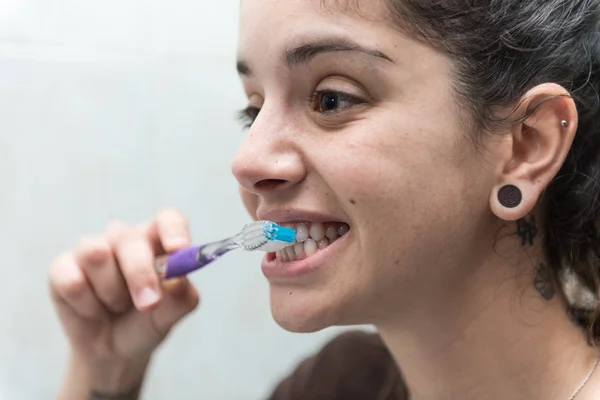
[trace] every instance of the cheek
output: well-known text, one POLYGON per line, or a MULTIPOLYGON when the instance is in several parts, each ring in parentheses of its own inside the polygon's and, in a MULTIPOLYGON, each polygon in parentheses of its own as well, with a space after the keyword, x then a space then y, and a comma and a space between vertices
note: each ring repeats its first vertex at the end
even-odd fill
MULTIPOLYGON (((349 139, 335 152, 334 163, 329 153, 322 164, 328 166, 327 171, 322 175, 327 176, 328 182, 341 201, 357 208, 362 209, 370 204, 389 205, 397 204, 396 200, 399 200, 406 189, 412 186, 418 186, 419 176, 423 169, 417 156, 424 151, 409 150, 400 143, 399 133, 392 133, 386 132, 386 135, 398 137, 397 141, 381 140, 381 136, 376 140, 367 140, 362 137, 353 139, 349 139)), ((375 135, 379 134, 372 131, 375 135)))
POLYGON ((257 219, 256 212, 258 205, 258 196, 250 192, 243 188, 240 185, 238 189, 243 203, 246 210, 255 221, 257 219))
POLYGON ((368 229, 374 228, 376 237, 386 229, 422 229, 426 226, 445 222, 466 205, 467 195, 473 183, 468 171, 471 166, 466 155, 457 153, 458 132, 447 131, 443 132, 417 127, 413 130, 389 130, 379 125, 379 129, 369 129, 369 139, 362 135, 350 136, 336 154, 334 163, 329 163, 328 180, 339 201, 344 204, 351 219, 368 229))

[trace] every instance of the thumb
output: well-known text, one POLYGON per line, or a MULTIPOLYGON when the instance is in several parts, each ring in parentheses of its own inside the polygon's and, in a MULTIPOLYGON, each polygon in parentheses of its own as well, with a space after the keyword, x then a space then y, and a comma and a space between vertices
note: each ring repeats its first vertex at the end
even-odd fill
POLYGON ((163 299, 157 308, 151 311, 151 317, 153 326, 159 334, 166 335, 173 326, 183 318, 196 309, 199 303, 199 295, 196 289, 187 278, 168 280, 163 283, 163 299))

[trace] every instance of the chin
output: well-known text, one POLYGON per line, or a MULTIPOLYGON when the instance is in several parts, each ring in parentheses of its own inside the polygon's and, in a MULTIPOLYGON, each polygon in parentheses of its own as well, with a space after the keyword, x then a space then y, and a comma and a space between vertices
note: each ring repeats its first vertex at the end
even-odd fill
POLYGON ((271 286, 270 295, 271 310, 273 318, 277 324, 287 331, 297 333, 314 333, 330 327, 338 325, 341 321, 340 314, 341 316, 340 304, 336 304, 332 300, 336 298, 326 291, 313 290, 305 288, 292 288, 275 286, 271 286))
POLYGON ((295 333, 314 333, 331 327, 338 326, 360 325, 365 323, 358 319, 355 307, 350 306, 353 302, 349 297, 325 287, 320 289, 302 287, 296 288, 271 285, 270 294, 271 312, 276 323, 285 330, 295 333))

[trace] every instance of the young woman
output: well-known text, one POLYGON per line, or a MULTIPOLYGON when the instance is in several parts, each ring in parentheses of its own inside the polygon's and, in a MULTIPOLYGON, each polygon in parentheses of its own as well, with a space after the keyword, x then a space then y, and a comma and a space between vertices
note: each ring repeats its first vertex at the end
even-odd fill
MULTIPOLYGON (((600 68, 599 0, 285 0, 242 0, 238 68, 249 102, 243 113, 248 129, 247 138, 232 165, 244 203, 252 217, 288 224, 303 232, 301 245, 266 257, 261 268, 269 281, 273 317, 287 331, 311 332, 335 325, 374 324, 379 335, 350 334, 337 339, 303 365, 273 391, 273 399, 553 400, 600 399, 599 351, 593 346, 600 337, 598 294, 600 282, 600 68)), ((57 258, 50 275, 53 298, 73 350, 60 399, 107 398, 136 399, 153 351, 175 323, 196 306, 199 296, 187 279, 160 285, 152 266, 152 257, 190 245, 185 218, 171 209, 136 227, 114 222, 98 237, 85 239, 73 250, 57 258)))

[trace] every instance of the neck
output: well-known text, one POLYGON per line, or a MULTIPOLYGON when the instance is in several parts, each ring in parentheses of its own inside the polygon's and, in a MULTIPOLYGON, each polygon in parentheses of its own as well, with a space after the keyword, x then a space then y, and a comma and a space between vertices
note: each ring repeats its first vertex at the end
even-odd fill
MULTIPOLYGON (((566 314, 563 300, 557 289, 552 297, 551 285, 545 293, 538 277, 536 290, 535 275, 524 273, 517 275, 520 270, 499 256, 495 261, 470 272, 469 282, 463 279, 461 287, 453 289, 453 293, 442 293, 409 310, 403 309, 402 314, 376 325, 401 370, 414 400, 492 400, 521 399, 568 400, 591 369, 598 352, 587 344, 583 330, 572 323, 566 314)), ((526 255, 522 260, 531 270, 531 257, 526 255)))

